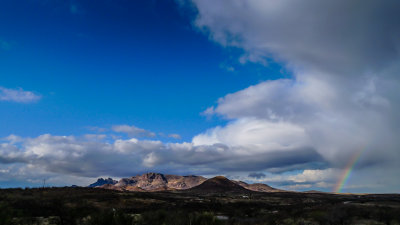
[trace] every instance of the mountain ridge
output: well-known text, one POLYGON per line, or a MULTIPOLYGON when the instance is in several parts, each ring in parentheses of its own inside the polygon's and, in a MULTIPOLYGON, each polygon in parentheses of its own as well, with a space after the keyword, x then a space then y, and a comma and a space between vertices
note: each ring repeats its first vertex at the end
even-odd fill
POLYGON ((282 190, 273 188, 268 185, 260 183, 249 184, 242 181, 231 180, 223 176, 219 176, 208 179, 201 176, 189 175, 185 176, 156 173, 152 172, 134 176, 127 178, 123 178, 117 181, 110 178, 106 179, 100 178, 94 183, 89 185, 88 187, 102 188, 122 191, 145 192, 168 191, 212 192, 245 192, 249 191, 264 192, 277 192, 282 190))

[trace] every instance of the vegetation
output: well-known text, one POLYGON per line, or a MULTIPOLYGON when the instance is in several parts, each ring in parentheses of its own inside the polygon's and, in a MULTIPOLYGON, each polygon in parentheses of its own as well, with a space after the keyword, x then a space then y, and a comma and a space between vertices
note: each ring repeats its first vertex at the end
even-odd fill
POLYGON ((157 192, 153 193, 125 192, 93 188, 37 188, 35 189, 0 189, 0 224, 54 224, 99 225, 103 224, 112 225, 162 225, 238 225, 261 224, 336 224, 400 224, 400 195, 342 195, 280 192, 282 193, 260 193, 254 192, 247 196, 237 193, 217 193, 197 194, 181 192, 157 192))

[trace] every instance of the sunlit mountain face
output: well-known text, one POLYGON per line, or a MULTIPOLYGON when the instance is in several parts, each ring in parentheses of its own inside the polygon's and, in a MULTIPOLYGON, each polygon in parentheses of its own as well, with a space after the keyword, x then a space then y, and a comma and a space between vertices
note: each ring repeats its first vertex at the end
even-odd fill
MULTIPOLYGON (((205 179, 221 175, 233 180, 240 180, 249 185, 254 183, 267 184, 280 190, 373 193, 399 193, 400 185, 398 177, 400 155, 398 134, 400 130, 400 2, 396 0, 345 1, 289 0, 278 1, 182 0, 128 1, 124 0, 76 1, 0 1, 0 188, 77 185, 87 186, 101 177, 114 178, 98 180, 103 185, 115 186, 123 178, 131 179, 150 172, 157 174, 174 174, 182 184, 181 176, 195 175, 205 179)), ((170 188, 161 178, 161 188, 170 188)), ((245 184, 233 183, 239 189, 245 184)))

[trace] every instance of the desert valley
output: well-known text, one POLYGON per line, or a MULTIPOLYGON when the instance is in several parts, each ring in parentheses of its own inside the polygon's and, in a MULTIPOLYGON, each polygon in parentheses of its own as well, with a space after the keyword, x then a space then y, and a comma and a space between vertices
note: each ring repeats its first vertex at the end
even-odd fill
POLYGON ((313 225, 332 224, 386 224, 395 225, 400 223, 400 194, 344 194, 326 193, 314 191, 300 192, 288 191, 275 189, 265 184, 249 184, 239 181, 235 181, 219 176, 208 179, 200 176, 187 176, 167 175, 156 173, 146 173, 117 181, 110 178, 106 179, 100 178, 94 183, 86 187, 57 187, 0 189, 0 224, 71 224, 84 225, 89 224, 126 225, 153 225, 164 224, 185 225, 189 224, 196 225, 230 224, 234 225, 265 224, 308 224, 313 225))

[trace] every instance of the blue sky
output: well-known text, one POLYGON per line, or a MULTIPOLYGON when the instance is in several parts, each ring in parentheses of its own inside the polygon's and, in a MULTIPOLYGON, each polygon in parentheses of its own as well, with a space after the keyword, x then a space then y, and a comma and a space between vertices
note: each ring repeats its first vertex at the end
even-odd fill
POLYGON ((97 1, 77 0, 5 0, 0 3, 0 187, 40 186, 45 178, 49 185, 86 185, 99 177, 126 177, 147 172, 156 172, 185 175, 192 174, 208 176, 221 175, 250 182, 263 182, 282 189, 354 192, 400 192, 398 175, 400 155, 399 146, 400 74, 400 3, 396 0, 381 1, 373 0, 357 4, 346 0, 306 1, 190 0, 101 0, 97 1), (352 169, 348 179, 342 178, 348 168, 352 169), (359 155, 354 165, 348 164, 359 155))
POLYGON ((174 1, 100 1, 94 5, 89 1, 31 1, 27 4, 20 1, 7 1, 2 3, 0 23, 1 28, 0 35, 1 41, 9 43, 10 48, 1 50, 0 71, 0 84, 7 88, 21 88, 34 91, 42 96, 41 100, 35 104, 1 103, 0 118, 1 122, 0 135, 5 136, 14 133, 25 136, 35 136, 44 133, 51 133, 61 135, 80 134, 87 132, 84 127, 91 126, 105 127, 115 124, 131 124, 157 132, 170 133, 178 133, 186 140, 208 128, 224 122, 220 120, 208 120, 199 114, 215 103, 219 97, 257 83, 262 80, 271 79, 282 76, 279 65, 273 64, 267 68, 256 64, 240 64, 237 59, 243 50, 235 48, 224 48, 213 42, 191 25, 195 13, 190 10, 180 10, 174 1))

